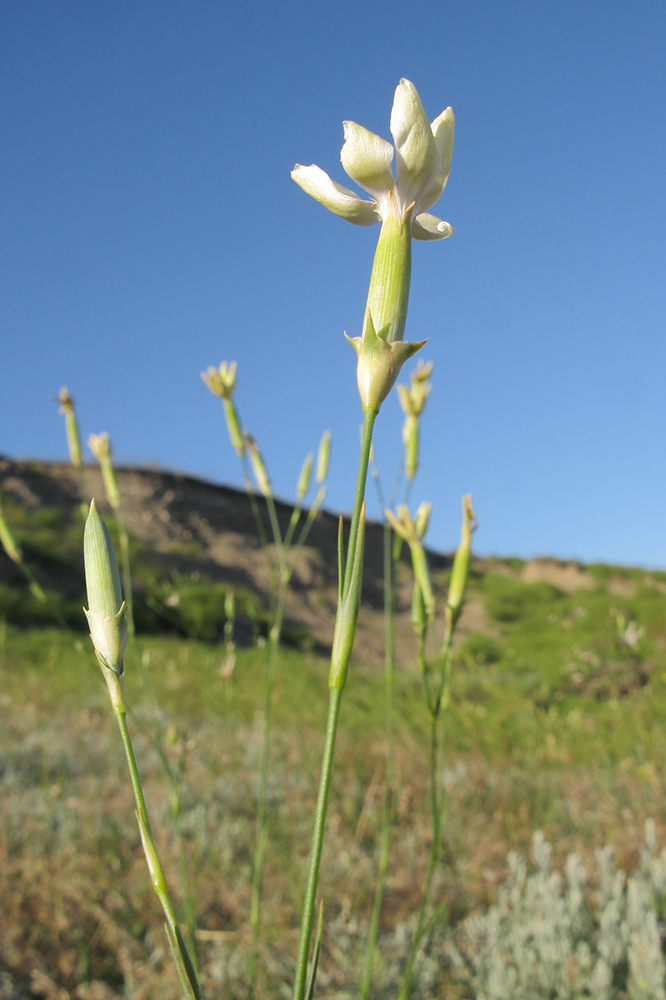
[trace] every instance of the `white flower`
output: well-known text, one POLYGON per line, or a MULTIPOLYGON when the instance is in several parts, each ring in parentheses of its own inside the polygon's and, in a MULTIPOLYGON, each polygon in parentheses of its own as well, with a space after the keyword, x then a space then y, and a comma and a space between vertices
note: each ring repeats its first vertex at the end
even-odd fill
POLYGON ((341 153, 341 161, 346 172, 359 186, 372 195, 373 201, 366 200, 330 178, 328 174, 315 165, 296 165, 291 176, 305 191, 334 213, 356 224, 365 226, 394 217, 400 222, 409 220, 412 236, 421 240, 435 240, 445 238, 455 232, 452 226, 427 212, 440 197, 448 180, 452 156, 454 133, 454 115, 450 106, 430 124, 427 118, 417 91, 410 81, 402 79, 395 92, 389 127, 396 147, 354 122, 343 122, 345 141, 341 153), (396 164, 395 177, 392 168, 394 152, 396 164))

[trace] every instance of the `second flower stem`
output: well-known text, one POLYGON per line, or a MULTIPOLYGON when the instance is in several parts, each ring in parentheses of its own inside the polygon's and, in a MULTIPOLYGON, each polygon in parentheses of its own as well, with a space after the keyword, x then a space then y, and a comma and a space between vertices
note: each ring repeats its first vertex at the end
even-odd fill
MULTIPOLYGON (((306 988, 308 958, 313 925, 327 807, 338 720, 344 681, 340 685, 329 688, 329 704, 326 734, 309 862, 293 993, 293 1000, 303 1000, 306 988)), ((364 499, 373 430, 378 410, 365 410, 360 457, 345 568, 338 605, 336 621, 348 608, 346 599, 350 590, 359 534, 359 528, 364 499)), ((338 676, 345 677, 346 665, 339 665, 338 676)))

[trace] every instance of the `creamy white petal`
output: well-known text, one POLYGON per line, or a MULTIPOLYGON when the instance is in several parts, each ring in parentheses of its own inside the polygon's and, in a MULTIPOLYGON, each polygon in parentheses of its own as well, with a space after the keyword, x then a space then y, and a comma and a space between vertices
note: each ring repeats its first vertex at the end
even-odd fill
POLYGON ((432 122, 431 127, 440 157, 440 166, 447 179, 450 171, 454 142, 454 137, 455 117, 452 108, 448 107, 432 122))
POLYGON ((440 174, 440 158, 434 136, 417 91, 410 81, 403 79, 396 89, 391 115, 390 128, 395 142, 397 187, 402 209, 406 208, 411 202, 416 201, 416 212, 429 205, 421 205, 420 194, 431 185, 431 181, 440 174))
POLYGON ((441 195, 447 183, 450 170, 453 149, 454 127, 454 116, 451 108, 447 108, 432 124, 431 128, 439 156, 439 165, 438 169, 423 186, 417 201, 416 211, 419 213, 435 204, 441 195))
POLYGON ((331 211, 353 223, 365 226, 381 221, 375 203, 361 199, 354 192, 331 179, 328 174, 316 165, 305 166, 297 164, 290 175, 301 188, 331 211))
POLYGON ((445 238, 453 234, 455 230, 450 224, 428 213, 420 213, 412 223, 412 236, 416 239, 424 241, 437 240, 445 238))
POLYGON ((345 140, 340 156, 343 167, 348 175, 365 190, 376 196, 380 196, 394 187, 394 179, 391 165, 394 153, 393 146, 372 132, 353 122, 345 121, 343 124, 345 140))

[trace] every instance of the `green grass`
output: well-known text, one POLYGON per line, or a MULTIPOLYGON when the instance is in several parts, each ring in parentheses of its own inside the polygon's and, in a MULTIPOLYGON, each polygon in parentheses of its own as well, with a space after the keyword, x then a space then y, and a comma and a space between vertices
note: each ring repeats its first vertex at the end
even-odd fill
MULTIPOLYGON (((596 846, 615 843, 620 863, 630 869, 637 861, 645 817, 653 816, 665 840, 666 574, 619 567, 585 566, 591 586, 568 594, 549 581, 526 582, 521 560, 487 560, 473 564, 469 599, 484 608, 486 620, 458 643, 454 668, 454 708, 448 729, 444 775, 447 797, 443 860, 434 892, 449 925, 490 900, 510 848, 527 854, 534 829, 544 829, 560 860, 574 848, 589 857, 596 846)), ((54 997, 59 989, 85 1000, 179 995, 139 843, 123 756, 104 686, 85 632, 79 522, 51 510, 31 512, 9 503, 6 510, 31 565, 76 631, 54 630, 10 565, 0 594, 0 703, 0 965, 18 989, 54 997)), ((182 817, 199 929, 203 978, 208 996, 246 997, 250 875, 259 761, 266 655, 260 645, 239 649, 232 677, 223 676, 224 583, 177 568, 179 555, 171 552, 172 567, 132 541, 141 633, 125 659, 130 721, 151 815, 176 904, 182 901, 167 782, 153 741, 160 739, 172 765, 185 764, 182 817)), ((345 690, 321 882, 327 915, 319 994, 351 998, 357 989, 374 886, 383 798, 383 672, 356 663, 345 690)), ((289 993, 326 710, 328 662, 296 647, 282 649, 275 693, 273 755, 269 785, 269 832, 258 1000, 289 993)), ((427 713, 419 675, 407 665, 396 677, 395 823, 374 996, 394 997, 409 943, 409 920, 418 906, 429 846, 427 713)), ((442 950, 416 997, 464 996, 450 981, 442 950)), ((246 636, 260 639, 267 620, 255 597, 240 594, 237 599, 246 636)))
MULTIPOLYGON (((469 636, 457 658, 445 777, 449 799, 443 865, 436 890, 452 922, 490 898, 491 872, 502 872, 507 849, 527 850, 533 829, 544 828, 560 853, 614 841, 629 867, 635 860, 645 816, 653 815, 663 833, 666 817, 661 791, 666 757, 663 729, 666 695, 652 590, 626 599, 646 624, 644 657, 651 662, 650 683, 605 698, 571 681, 566 664, 574 646, 620 663, 610 595, 594 590, 541 605, 529 598, 521 619, 503 623, 496 637, 469 636)), ((121 749, 89 642, 53 629, 24 630, 7 625, 0 633, 3 848, 7 862, 0 892, 8 904, 0 923, 0 960, 17 986, 26 985, 37 968, 61 989, 106 990, 110 998, 133 986, 135 996, 177 996, 177 987, 163 947, 161 923, 140 852, 121 749)), ((172 762, 187 756, 182 816, 196 901, 205 982, 210 996, 246 996, 242 955, 248 940, 249 884, 264 675, 263 649, 240 650, 232 679, 221 677, 222 649, 206 643, 148 635, 129 650, 126 665, 132 729, 146 785, 148 804, 177 902, 181 899, 166 782, 150 739, 160 734, 172 762)), ((354 995, 372 897, 381 810, 383 681, 379 672, 355 666, 345 696, 322 879, 328 930, 323 956, 322 995, 354 995)), ((277 683, 260 996, 273 996, 286 989, 290 979, 326 706, 327 662, 310 655, 284 650, 277 683)), ((403 924, 418 902, 428 843, 427 744, 428 719, 418 675, 400 670, 396 690, 396 826, 380 945, 377 996, 391 995, 405 948, 403 924)), ((444 964, 438 986, 423 994, 437 996, 448 975, 444 964)))

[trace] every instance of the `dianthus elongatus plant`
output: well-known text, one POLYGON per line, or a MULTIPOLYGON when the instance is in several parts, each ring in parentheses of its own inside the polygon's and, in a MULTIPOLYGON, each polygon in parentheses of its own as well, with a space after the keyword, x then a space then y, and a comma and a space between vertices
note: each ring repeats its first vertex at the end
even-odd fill
POLYGON ((162 906, 166 920, 166 932, 185 996, 190 1000, 204 1000, 193 962, 180 929, 169 894, 166 880, 155 847, 136 761, 127 725, 127 707, 125 695, 124 657, 128 633, 126 602, 122 598, 118 567, 111 539, 107 528, 97 510, 93 499, 84 532, 84 557, 88 607, 86 613, 95 654, 107 685, 113 711, 119 727, 134 793, 138 826, 153 888, 162 906))
POLYGON ((364 226, 382 223, 373 264, 361 335, 348 339, 357 352, 357 382, 364 415, 361 450, 346 558, 341 533, 339 539, 339 593, 329 678, 329 710, 302 919, 293 995, 294 1000, 302 1000, 311 995, 316 967, 317 946, 308 982, 308 958, 315 914, 315 904, 332 767, 340 705, 356 631, 360 601, 363 556, 365 491, 373 430, 379 409, 393 386, 405 361, 425 343, 404 341, 411 274, 411 239, 440 240, 452 234, 453 227, 428 212, 444 191, 449 175, 454 139, 454 114, 449 107, 430 124, 414 84, 403 78, 395 92, 389 125, 394 145, 353 122, 345 122, 341 161, 346 172, 372 199, 365 199, 333 180, 320 167, 296 165, 291 176, 308 193, 329 210, 355 224, 364 226))

